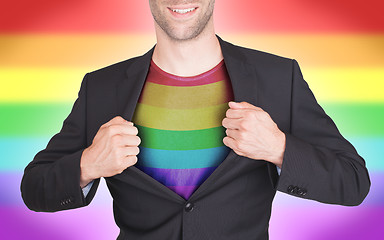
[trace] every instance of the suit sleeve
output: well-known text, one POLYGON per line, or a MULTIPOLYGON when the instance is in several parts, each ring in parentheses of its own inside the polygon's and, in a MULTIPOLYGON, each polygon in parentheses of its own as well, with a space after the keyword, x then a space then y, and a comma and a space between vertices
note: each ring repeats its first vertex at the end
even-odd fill
POLYGON ((69 115, 64 121, 60 132, 53 136, 48 143, 46 148, 37 153, 32 161, 25 168, 23 177, 21 183, 21 194, 24 202, 29 209, 36 211, 52 212, 81 207, 89 204, 93 197, 96 191, 99 179, 95 181, 88 195, 84 198, 80 184, 80 161, 83 151, 86 147, 86 124, 87 74, 83 80, 76 100, 69 115))
POLYGON ((337 204, 351 206, 360 204, 369 192, 370 184, 370 180, 364 159, 358 154, 353 146, 341 135, 333 121, 324 111, 317 102, 308 85, 304 80, 298 64, 296 60, 292 60, 293 65, 292 78, 291 113, 290 131, 286 133, 286 147, 282 167, 277 186, 277 190, 296 196, 314 200, 325 203, 337 204))

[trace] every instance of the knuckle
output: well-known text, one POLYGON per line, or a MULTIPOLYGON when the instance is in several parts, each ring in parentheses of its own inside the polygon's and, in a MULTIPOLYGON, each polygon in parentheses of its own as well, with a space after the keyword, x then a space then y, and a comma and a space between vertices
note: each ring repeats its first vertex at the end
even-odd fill
POLYGON ((259 116, 261 120, 267 120, 269 118, 269 114, 267 112, 263 111, 259 113, 259 116))
POLYGON ((114 135, 114 134, 118 133, 119 129, 119 126, 115 125, 111 125, 107 127, 108 133, 110 136, 114 135))
POLYGON ((112 135, 111 137, 111 141, 113 145, 115 145, 121 141, 122 139, 121 140, 122 136, 120 135, 112 135))
POLYGON ((245 131, 239 131, 239 138, 244 140, 245 138, 246 140, 247 134, 245 131))
POLYGON ((249 119, 254 118, 254 112, 250 111, 248 111, 245 113, 245 117, 249 119))
POLYGON ((242 129, 247 129, 248 125, 249 124, 245 121, 243 120, 239 122, 239 127, 242 129))

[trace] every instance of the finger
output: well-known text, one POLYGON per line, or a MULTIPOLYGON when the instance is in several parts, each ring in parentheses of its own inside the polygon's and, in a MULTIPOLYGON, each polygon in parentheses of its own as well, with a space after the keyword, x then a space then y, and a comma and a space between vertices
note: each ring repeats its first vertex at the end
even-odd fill
POLYGON ((138 159, 136 155, 125 155, 127 156, 122 156, 121 159, 122 160, 121 163, 120 169, 119 173, 123 172, 124 170, 138 162, 137 161, 138 159))
POLYGON ((140 148, 137 146, 124 146, 123 148, 122 146, 121 152, 123 157, 130 156, 138 155, 140 152, 140 148))
POLYGON ((129 155, 124 158, 127 164, 126 168, 127 168, 137 163, 138 159, 139 158, 135 155, 129 155))
POLYGON ((233 129, 239 129, 239 121, 243 119, 239 118, 241 119, 224 118, 222 121, 222 126, 228 129, 228 128, 233 129))
POLYGON ((120 137, 120 143, 119 145, 126 147, 135 147, 141 144, 141 138, 138 136, 134 135, 130 135, 122 134, 124 135, 119 135, 120 137))
POLYGON ((230 148, 237 154, 241 156, 245 156, 246 155, 235 146, 237 146, 236 144, 236 140, 230 137, 224 137, 223 140, 224 144, 230 148))
POLYGON ((108 136, 121 135, 136 135, 138 134, 138 130, 137 127, 124 124, 114 124, 103 128, 103 132, 104 130, 106 132, 108 136))
POLYGON ((227 136, 232 138, 236 140, 240 139, 239 138, 239 130, 233 129, 228 129, 230 128, 226 129, 226 134, 227 136))
POLYGON ((223 138, 223 143, 228 147, 234 150, 237 150, 235 146, 236 146, 236 142, 235 139, 234 139, 230 137, 227 136, 223 138))
POLYGON ((229 118, 235 119, 238 118, 243 118, 244 116, 245 110, 243 109, 235 109, 229 108, 226 112, 226 117, 229 118))

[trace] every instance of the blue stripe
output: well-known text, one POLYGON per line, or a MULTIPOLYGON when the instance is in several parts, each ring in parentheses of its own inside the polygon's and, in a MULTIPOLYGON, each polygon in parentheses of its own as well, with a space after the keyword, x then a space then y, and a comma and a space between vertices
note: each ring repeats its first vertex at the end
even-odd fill
POLYGON ((138 160, 137 165, 144 167, 158 168, 175 169, 203 168, 217 166, 224 160, 229 153, 230 149, 226 146, 217 147, 213 148, 192 150, 167 150, 155 149, 147 148, 139 146, 140 152, 138 155, 138 160))
MULTIPOLYGON (((22 171, 26 166, 40 150, 44 149, 51 137, 4 137, 0 139, 0 171, 22 171)), ((347 137, 346 138, 353 144, 358 152, 366 161, 366 165, 370 172, 384 172, 384 161, 382 160, 384 155, 384 138, 347 137)), ((150 149, 152 153, 140 153, 144 158, 148 158, 149 154, 160 154, 166 150, 150 149)), ((199 150, 188 150, 184 151, 191 154, 195 151, 207 151, 207 149, 201 149, 199 150)), ((224 159, 227 153, 220 152, 222 155, 216 159, 218 164, 220 158, 224 159)), ((222 147, 212 148, 217 150, 220 154, 219 148, 224 148, 227 146, 220 146, 222 147)), ((176 155, 177 150, 173 150, 171 154, 176 155)), ((217 154, 212 152, 210 158, 212 161, 212 155, 217 154)), ((140 147, 142 151, 144 151, 144 148, 140 147)), ((198 159, 196 155, 193 159, 198 159)), ((192 168, 201 168, 199 167, 189 167, 192 168)), ((210 166, 201 166, 205 168, 210 166)), ((163 169, 168 167, 159 167, 163 169)), ((202 154, 207 157, 207 154, 202 154)))
POLYGON ((34 157, 40 150, 45 149, 50 139, 49 137, 28 137, 20 138, 16 137, 12 138, 11 137, 7 138, 0 138, 0 171, 19 170, 24 170, 28 163, 32 161, 34 157))
POLYGON ((369 172, 376 171, 384 171, 384 162, 383 158, 384 154, 384 138, 377 137, 377 138, 371 137, 373 138, 353 137, 349 137, 351 138, 347 138, 353 145, 358 153, 359 153, 359 155, 365 159, 367 168, 368 168, 369 172))

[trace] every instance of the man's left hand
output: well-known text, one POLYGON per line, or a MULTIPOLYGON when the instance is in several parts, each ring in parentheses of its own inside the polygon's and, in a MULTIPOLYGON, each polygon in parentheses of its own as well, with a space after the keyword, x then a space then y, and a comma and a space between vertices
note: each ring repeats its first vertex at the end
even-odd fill
POLYGON ((226 133, 227 136, 223 138, 223 143, 227 146, 234 150, 236 154, 253 159, 261 160, 265 160, 273 163, 277 166, 281 168, 285 149, 285 134, 279 129, 277 125, 272 119, 269 114, 259 107, 257 107, 247 102, 229 102, 229 108, 226 112, 226 116, 222 122, 223 127, 227 128, 226 133))

